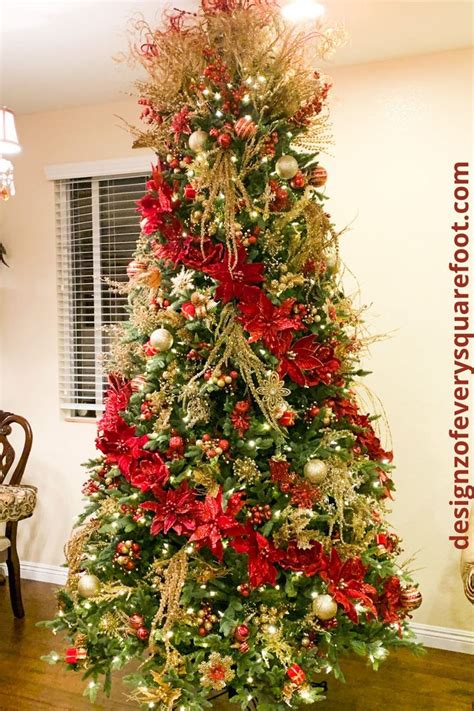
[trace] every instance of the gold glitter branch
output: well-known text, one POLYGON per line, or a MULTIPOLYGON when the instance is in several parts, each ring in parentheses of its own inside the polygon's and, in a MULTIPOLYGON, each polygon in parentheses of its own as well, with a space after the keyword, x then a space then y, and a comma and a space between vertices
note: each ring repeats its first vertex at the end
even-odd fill
POLYGON ((159 608, 151 624, 148 652, 153 655, 157 652, 155 633, 160 625, 166 652, 166 666, 176 668, 180 662, 180 656, 170 643, 169 634, 174 624, 180 616, 180 599, 182 590, 188 570, 188 557, 184 547, 171 558, 167 567, 164 580, 160 587, 161 596, 159 608))

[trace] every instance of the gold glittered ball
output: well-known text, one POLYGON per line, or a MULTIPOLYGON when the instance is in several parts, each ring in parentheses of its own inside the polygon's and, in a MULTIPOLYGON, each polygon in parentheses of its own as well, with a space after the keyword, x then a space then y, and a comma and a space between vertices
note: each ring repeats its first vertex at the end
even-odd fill
POLYGON ((98 595, 100 591, 100 581, 98 577, 92 574, 83 574, 79 579, 77 587, 78 593, 81 597, 85 598, 89 598, 94 597, 98 595))
POLYGON ((172 347, 173 343, 173 336, 167 329, 163 328, 159 328, 152 332, 150 339, 150 343, 154 349, 155 348, 160 351, 167 351, 172 347))
POLYGON ((328 468, 326 462, 322 460, 316 459, 311 459, 306 462, 304 469, 304 475, 306 479, 312 483, 317 484, 321 483, 326 477, 328 472, 328 468))
POLYGON ((299 170, 298 162, 293 156, 287 155, 283 155, 277 160, 275 168, 277 173, 280 178, 287 180, 293 178, 299 170))
POLYGON ((326 264, 329 271, 336 271, 338 267, 339 263, 339 258, 336 249, 331 249, 326 253, 325 258, 326 264))
POLYGON ((208 135, 205 131, 201 130, 196 130, 189 136, 188 143, 190 149, 194 152, 200 152, 204 150, 208 139, 208 135))
POLYGON ((312 606, 314 614, 321 620, 327 620, 332 619, 336 615, 337 611, 337 604, 331 595, 325 594, 319 594, 313 601, 312 606))

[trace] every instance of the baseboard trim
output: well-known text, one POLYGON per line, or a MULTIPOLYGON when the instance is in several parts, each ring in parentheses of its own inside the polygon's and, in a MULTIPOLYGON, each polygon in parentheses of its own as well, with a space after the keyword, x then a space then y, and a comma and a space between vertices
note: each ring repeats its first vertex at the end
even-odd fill
MULTIPOLYGON (((418 641, 427 647, 474 655, 474 633, 464 630, 417 623, 413 623, 412 627, 418 641)), ((57 585, 64 585, 67 578, 67 569, 61 566, 50 565, 25 561, 21 561, 21 576, 25 579, 56 584, 57 585)))
POLYGON ((467 630, 441 627, 417 623, 413 623, 412 628, 416 635, 418 641, 428 647, 474 655, 474 633, 467 630))
MULTIPOLYGON (((21 577, 24 579, 55 584, 58 585, 65 585, 67 578, 67 568, 61 566, 44 564, 35 562, 21 561, 21 577)), ((3 570, 4 574, 7 574, 6 565, 3 563, 3 570)))

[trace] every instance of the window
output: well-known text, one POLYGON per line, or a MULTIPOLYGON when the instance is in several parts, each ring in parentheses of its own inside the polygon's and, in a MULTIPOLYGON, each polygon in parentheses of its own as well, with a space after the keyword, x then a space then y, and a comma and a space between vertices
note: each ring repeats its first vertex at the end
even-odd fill
POLYGON ((139 219, 135 203, 144 194, 147 173, 106 177, 72 178, 56 180, 56 213, 58 245, 59 336, 60 340, 60 393, 61 407, 71 417, 95 417, 103 408, 103 397, 106 381, 101 365, 101 355, 107 347, 107 335, 103 328, 127 318, 126 297, 111 291, 105 279, 121 282, 127 281, 126 267, 132 256, 139 233, 139 219))

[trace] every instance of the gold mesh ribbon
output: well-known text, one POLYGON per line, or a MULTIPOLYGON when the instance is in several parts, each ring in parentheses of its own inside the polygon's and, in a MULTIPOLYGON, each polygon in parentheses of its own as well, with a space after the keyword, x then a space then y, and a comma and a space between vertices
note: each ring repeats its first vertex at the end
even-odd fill
POLYGON ((166 655, 166 667, 179 667, 180 656, 176 649, 170 643, 170 633, 174 624, 181 617, 180 597, 188 570, 188 556, 183 546, 171 559, 166 570, 165 577, 160 590, 161 594, 160 605, 151 624, 148 649, 151 655, 156 654, 157 648, 155 637, 156 630, 161 626, 166 655))
POLYGON ((223 310, 216 332, 216 341, 203 368, 195 375, 183 389, 183 396, 185 400, 192 391, 195 381, 201 377, 209 368, 217 371, 231 359, 237 365, 244 380, 268 423, 283 436, 286 436, 279 426, 277 419, 278 410, 285 407, 284 395, 290 394, 276 373, 268 370, 252 349, 246 338, 241 325, 236 319, 232 307, 226 306, 223 310))

